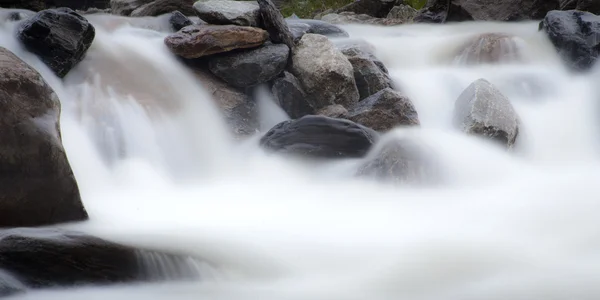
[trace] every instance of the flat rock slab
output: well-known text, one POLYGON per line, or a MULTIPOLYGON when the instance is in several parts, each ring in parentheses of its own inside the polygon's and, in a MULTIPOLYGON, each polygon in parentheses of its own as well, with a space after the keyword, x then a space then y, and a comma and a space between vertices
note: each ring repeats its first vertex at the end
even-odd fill
POLYGON ((210 24, 225 25, 233 25, 259 27, 261 19, 260 20, 259 4, 255 1, 243 1, 221 0, 202 0, 194 3, 193 7, 200 18, 210 24))
POLYGON ((229 25, 192 25, 184 28, 178 32, 170 35, 165 38, 165 43, 170 50, 175 54, 188 59, 197 58, 218 53, 227 52, 236 49, 242 49, 260 47, 268 38, 268 33, 260 28, 229 25))
POLYGON ((314 158, 350 158, 363 157, 375 142, 378 136, 376 132, 368 128, 348 120, 331 118, 323 116, 319 116, 309 115, 296 120, 285 121, 275 126, 264 135, 260 141, 260 145, 267 150, 279 153, 296 155, 314 158))
POLYGON ((454 117, 454 124, 465 133, 481 136, 496 141, 509 148, 513 146, 517 137, 519 130, 519 118, 508 98, 503 95, 500 91, 485 79, 479 79, 467 87, 459 97, 455 104, 454 117))

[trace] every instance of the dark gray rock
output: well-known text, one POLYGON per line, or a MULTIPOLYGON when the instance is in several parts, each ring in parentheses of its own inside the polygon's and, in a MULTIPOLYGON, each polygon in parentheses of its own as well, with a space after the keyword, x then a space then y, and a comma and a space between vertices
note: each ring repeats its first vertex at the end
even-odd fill
POLYGON ((14 294, 25 292, 27 288, 16 278, 11 274, 7 272, 0 269, 0 297, 5 297, 10 296, 14 294))
POLYGON ((178 31, 187 26, 188 26, 195 24, 187 17, 182 13, 178 11, 174 11, 170 16, 169 18, 169 22, 171 25, 174 31, 178 31))
POLYGON ((504 96, 501 92, 485 79, 479 79, 467 87, 457 100, 455 105, 454 116, 454 121, 455 125, 464 132, 468 134, 478 135, 497 142, 511 149, 514 144, 519 132, 519 118, 509 99, 504 96))
POLYGON ((131 12, 130 16, 135 17, 153 16, 157 16, 169 13, 173 11, 177 10, 181 12, 187 16, 193 16, 195 13, 193 6, 194 0, 156 0, 151 2, 144 4, 136 8, 131 12))
POLYGON ((492 0, 430 0, 425 9, 421 11, 415 19, 415 22, 425 22, 436 23, 453 22, 473 20, 492 21, 510 21, 533 20, 539 20, 543 18, 547 12, 554 10, 559 8, 559 0, 506 0, 502 1, 492 0))
POLYGON ((135 9, 139 7, 152 2, 154 0, 110 0, 110 6, 112 14, 125 16, 129 16, 135 9))
POLYGON ((378 137, 377 133, 368 128, 348 120, 309 115, 296 120, 285 121, 275 126, 264 135, 260 141, 260 145, 267 150, 279 153, 296 155, 314 158, 353 158, 362 157, 367 153, 378 137))
POLYGON ((403 24, 406 22, 401 19, 379 18, 374 17, 366 14, 357 14, 350 12, 341 12, 339 13, 333 13, 327 14, 321 17, 321 20, 333 24, 362 24, 384 26, 390 26, 403 24))
POLYGON ((236 87, 249 87, 264 83, 272 80, 282 73, 287 64, 289 55, 289 48, 283 44, 269 44, 256 49, 235 52, 218 55, 209 58, 209 68, 212 73, 226 82, 236 87))
POLYGON ((600 1, 594 0, 578 0, 575 9, 582 11, 586 11, 595 14, 600 14, 600 1))
POLYGON ((272 94, 283 110, 287 113, 290 118, 295 119, 308 115, 314 114, 314 109, 308 100, 308 96, 302 88, 301 84, 295 76, 288 72, 284 71, 283 76, 274 80, 272 87, 272 94))
POLYGON ((122 284, 128 282, 137 282, 161 280, 194 279, 200 276, 192 258, 144 250, 140 250, 114 243, 81 233, 50 229, 19 228, 0 231, 0 268, 18 278, 21 283, 28 288, 41 288, 72 287, 82 285, 122 284))
POLYGON ((600 17, 588 12, 584 12, 572 10, 570 11, 553 11, 549 12, 540 24, 540 29, 546 32, 550 40, 557 50, 565 63, 573 70, 578 71, 587 71, 594 65, 600 53, 600 17))
POLYGON ((310 31, 311 27, 310 25, 303 23, 288 23, 288 27, 292 35, 294 42, 297 43, 302 37, 302 36, 310 31))
POLYGON ((361 165, 356 175, 360 177, 370 178, 382 182, 397 184, 436 184, 440 179, 439 166, 431 149, 414 141, 409 138, 387 140, 380 145, 376 145, 366 158, 366 162, 361 165))
POLYGON ((194 3, 193 7, 200 18, 210 24, 225 25, 233 25, 259 27, 261 22, 260 17, 259 6, 256 1, 244 1, 222 0, 201 0, 194 3))
POLYGON ((46 5, 45 0, 2 0, 2 2, 0 2, 0 7, 5 8, 15 8, 29 10, 34 11, 38 11, 46 9, 46 5))
POLYGON ((0 227, 36 226, 86 220, 88 216, 82 204, 77 184, 62 145, 59 124, 60 102, 56 95, 39 73, 6 49, 0 47, 0 140, 2 144, 0 151, 0 211, 0 227))
POLYGON ((22 22, 18 32, 18 38, 29 51, 35 54, 58 76, 62 78, 78 63, 82 60, 86 52, 93 42, 95 35, 95 29, 86 19, 72 10, 67 8, 61 8, 57 9, 51 9, 40 12, 33 17, 22 22))
POLYGON ((390 88, 386 88, 363 100, 349 109, 349 119, 353 121, 378 131, 386 131, 392 129, 397 126, 412 126, 419 125, 418 113, 409 98, 390 88))
POLYGON ((347 12, 351 12, 357 14, 363 14, 378 18, 385 18, 394 6, 397 0, 361 0, 359 1, 355 1, 335 11, 336 13, 347 12))
POLYGON ((454 1, 450 0, 429 0, 426 7, 419 11, 416 17, 412 20, 416 23, 439 23, 454 22, 469 21, 473 20, 473 16, 462 7, 454 1))
POLYGON ((293 51, 295 45, 293 36, 285 20, 277 7, 273 3, 271 0, 257 0, 260 7, 260 15, 261 13, 264 28, 268 31, 272 42, 275 43, 282 43, 286 45, 293 51))
POLYGON ((360 101, 386 88, 392 88, 392 81, 385 66, 373 55, 364 51, 358 46, 343 46, 339 48, 345 56, 346 56, 353 67, 355 80, 360 96, 360 101))
POLYGON ((320 20, 304 19, 287 19, 285 20, 290 26, 294 27, 298 25, 295 24, 304 24, 310 26, 309 30, 305 33, 310 33, 323 35, 329 37, 349 37, 349 34, 344 30, 332 24, 320 20))

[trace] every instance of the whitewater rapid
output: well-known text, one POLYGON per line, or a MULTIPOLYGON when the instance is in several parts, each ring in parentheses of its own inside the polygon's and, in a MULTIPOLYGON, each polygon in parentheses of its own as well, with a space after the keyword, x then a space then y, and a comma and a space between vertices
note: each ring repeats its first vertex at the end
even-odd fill
MULTIPOLYGON (((416 300, 597 300, 600 296, 600 172, 598 71, 583 75, 569 74, 535 23, 465 23, 454 25, 412 25, 384 28, 354 25, 344 27, 352 38, 369 42, 387 67, 398 88, 410 97, 419 113, 421 128, 398 128, 382 139, 406 138, 430 149, 437 159, 443 184, 431 186, 394 186, 352 177, 361 160, 354 159, 315 164, 266 154, 257 147, 257 136, 238 142, 229 133, 215 105, 190 72, 170 54, 162 42, 167 29, 165 18, 146 18, 144 22, 109 16, 92 16, 98 34, 85 59, 61 82, 34 56, 23 50, 13 37, 14 23, 0 24, 0 43, 40 71, 57 93, 63 105, 61 124, 63 141, 91 219, 87 223, 62 225, 125 244, 193 255, 208 261, 214 268, 198 282, 148 284, 29 292, 14 299, 211 299, 416 300), (480 77, 497 85, 513 104, 522 121, 518 147, 511 153, 451 129, 453 103, 465 87, 480 77), (450 54, 467 39, 485 32, 503 32, 518 36, 526 61, 500 65, 459 66, 450 54)), ((257 90, 263 132, 286 117, 263 91, 257 90)))

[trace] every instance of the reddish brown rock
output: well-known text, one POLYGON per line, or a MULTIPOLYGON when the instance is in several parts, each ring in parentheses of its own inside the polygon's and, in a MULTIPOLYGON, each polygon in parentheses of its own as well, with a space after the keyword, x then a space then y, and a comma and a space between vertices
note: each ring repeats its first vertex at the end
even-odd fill
POLYGON ((229 25, 192 25, 184 28, 178 32, 168 36, 165 39, 165 43, 170 50, 175 54, 188 59, 197 58, 213 54, 227 52, 236 49, 253 48, 261 45, 268 39, 268 32, 259 28, 229 25))

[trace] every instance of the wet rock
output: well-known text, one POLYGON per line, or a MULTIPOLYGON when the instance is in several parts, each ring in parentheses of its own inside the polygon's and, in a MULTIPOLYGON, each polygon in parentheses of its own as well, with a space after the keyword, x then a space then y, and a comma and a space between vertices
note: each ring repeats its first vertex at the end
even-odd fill
POLYGON ((308 115, 314 114, 314 109, 308 100, 308 97, 297 78, 289 72, 284 71, 283 76, 274 80, 272 87, 272 93, 275 99, 283 110, 287 113, 290 118, 295 119, 308 115))
POLYGON ((194 3, 193 7, 199 17, 210 24, 227 25, 234 25, 259 27, 260 19, 259 7, 256 1, 244 1, 222 0, 201 0, 194 3))
POLYGON ((175 12, 172 12, 169 18, 169 22, 174 30, 174 31, 178 31, 187 26, 193 25, 194 23, 186 16, 182 13, 178 11, 173 11, 175 12))
POLYGON ((320 20, 304 19, 287 19, 285 20, 290 26, 294 27, 298 24, 304 24, 310 26, 309 30, 305 33, 310 33, 323 35, 329 37, 349 37, 349 34, 344 30, 332 24, 320 20))
POLYGON ((335 11, 336 13, 349 12, 357 14, 363 14, 374 17, 379 18, 385 18, 394 6, 397 0, 361 0, 359 1, 355 1, 335 11))
POLYGON ((435 161, 435 156, 431 150, 424 146, 408 138, 403 138, 399 139, 393 139, 383 142, 382 145, 376 145, 366 158, 366 162, 360 166, 356 175, 360 177, 371 178, 379 181, 397 184, 430 184, 438 182, 439 178, 439 169, 435 161))
POLYGON ((498 142, 509 148, 513 146, 517 137, 519 130, 519 118, 509 99, 504 96, 501 92, 485 79, 479 79, 466 88, 456 101, 454 113, 454 124, 463 131, 468 134, 478 135, 498 142))
POLYGON ((227 53, 209 58, 209 68, 212 73, 233 86, 238 87, 249 87, 270 81, 278 76, 285 68, 288 62, 289 48, 283 44, 269 44, 256 49, 227 53))
POLYGON ((81 201, 77 184, 62 145, 59 124, 60 102, 55 93, 42 78, 40 74, 9 51, 0 47, 0 140, 2 144, 0 151, 0 169, 3 175, 0 179, 0 227, 33 226, 45 225, 84 220, 88 217, 81 201))
POLYGON ((233 133, 237 136, 244 136, 256 133, 259 127, 257 115, 257 109, 255 104, 249 96, 242 91, 229 85, 212 74, 202 70, 205 68, 193 68, 192 70, 204 88, 209 92, 224 116, 233 133))
POLYGON ((310 31, 311 27, 310 25, 303 23, 290 23, 288 27, 292 35, 294 42, 297 43, 302 37, 302 36, 310 31))
POLYGON ((333 24, 364 24, 373 25, 388 26, 397 25, 405 23, 405 21, 400 19, 377 18, 364 14, 357 14, 349 12, 344 12, 340 13, 331 13, 323 16, 320 20, 333 24))
POLYGON ((414 22, 442 23, 447 22, 456 22, 473 20, 494 21, 509 21, 532 20, 542 19, 547 12, 559 8, 559 0, 507 0, 503 1, 491 0, 430 0, 425 9, 421 11, 414 22))
POLYGON ((420 125, 416 109, 409 98, 390 88, 386 88, 363 100, 353 107, 349 108, 349 119, 353 121, 378 131, 387 131, 397 126, 409 126, 420 125))
POLYGON ((58 9, 51 9, 40 12, 33 17, 24 21, 21 25, 18 31, 18 38, 29 51, 35 54, 58 76, 62 78, 78 63, 82 60, 86 52, 93 42, 95 35, 95 29, 86 19, 72 10, 67 8, 60 8, 58 9))
POLYGON ((201 57, 213 54, 227 52, 236 49, 254 48, 260 46, 267 40, 268 36, 267 32, 259 28, 228 25, 193 25, 184 28, 178 32, 170 35, 165 38, 165 43, 170 50, 175 54, 188 59, 201 57))
POLYGON ((408 23, 412 22, 415 17, 417 16, 418 12, 417 10, 412 7, 408 5, 402 5, 396 6, 393 7, 387 16, 388 19, 398 19, 403 21, 403 23, 408 23))
POLYGON ((264 28, 268 31, 272 42, 275 43, 282 43, 287 45, 291 51, 293 50, 295 45, 293 36, 285 20, 277 8, 271 0, 257 0, 260 7, 260 12, 262 19, 264 28))
POLYGON ((21 293, 26 291, 26 287, 16 278, 11 274, 0 269, 0 297, 5 297, 10 296, 14 294, 21 293))
POLYGON ((13 8, 29 10, 34 11, 38 11, 46 9, 46 5, 45 0, 2 0, 2 2, 0 2, 0 7, 5 8, 13 8))
POLYGON ((356 85, 353 68, 348 60, 325 36, 313 34, 305 34, 298 44, 292 58, 293 63, 292 68, 292 73, 298 78, 305 90, 309 95, 312 102, 311 104, 316 110, 333 104, 340 104, 348 107, 353 105, 359 101, 359 94, 356 85))
POLYGON ((374 143, 377 137, 377 133, 368 128, 348 120, 309 115, 296 120, 290 120, 280 123, 267 132, 260 140, 260 144, 263 148, 277 153, 297 155, 315 158, 354 158, 364 156, 369 150, 374 143))
POLYGON ((346 56, 353 67, 355 80, 360 96, 360 100, 364 99, 386 88, 392 88, 392 80, 389 76, 388 72, 384 65, 371 54, 364 51, 357 46, 346 46, 341 48, 342 53, 346 56))
POLYGON ((136 8, 131 12, 130 16, 134 17, 153 16, 157 16, 171 12, 177 10, 181 12, 187 16, 191 16, 195 14, 193 7, 192 7, 194 0, 156 0, 151 2, 144 4, 136 8))
POLYGON ((0 231, 0 268, 18 278, 20 282, 28 288, 45 288, 68 287, 93 284, 98 285, 161 280, 192 279, 199 277, 198 270, 192 263, 196 262, 191 258, 145 250, 140 250, 111 242, 81 233, 51 229, 16 228, 0 231))
POLYGON ((112 14, 125 16, 129 16, 135 9, 141 6, 149 3, 154 0, 110 0, 110 6, 112 14))
POLYGON ((498 63, 510 63, 523 61, 523 55, 521 51, 521 46, 524 42, 516 37, 501 33, 488 33, 477 36, 466 44, 455 57, 455 63, 463 65, 489 64, 498 63))
POLYGON ((429 0, 426 6, 418 12, 413 21, 417 23, 438 23, 453 22, 470 21, 474 18, 458 4, 451 0, 429 0))
POLYGON ((348 110, 341 105, 337 104, 335 104, 323 108, 317 111, 316 114, 328 117, 335 118, 340 118, 347 119, 348 117, 348 110))
POLYGON ((540 24, 540 30, 545 31, 554 46, 564 61, 572 70, 579 71, 587 71, 594 65, 600 53, 600 17, 588 12, 584 12, 572 10, 570 11, 553 11, 549 12, 540 24))

